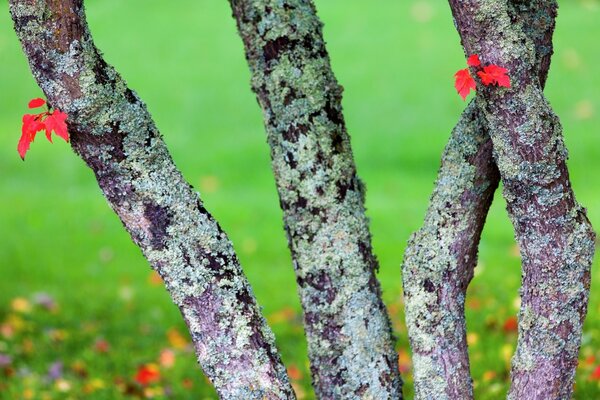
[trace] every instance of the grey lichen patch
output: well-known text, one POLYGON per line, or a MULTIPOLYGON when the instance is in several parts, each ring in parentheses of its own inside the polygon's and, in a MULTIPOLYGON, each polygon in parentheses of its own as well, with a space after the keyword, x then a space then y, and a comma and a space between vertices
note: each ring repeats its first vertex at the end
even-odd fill
POLYGON ((401 398, 401 385, 389 322, 375 275, 377 263, 371 249, 370 236, 364 206, 363 189, 357 177, 348 135, 344 125, 341 103, 342 90, 332 73, 321 30, 322 25, 310 0, 230 0, 245 47, 252 75, 252 86, 257 95, 264 114, 275 177, 296 272, 300 296, 304 313, 314 387, 319 398, 401 398))
POLYGON ((108 201, 152 266, 162 277, 175 304, 180 308, 194 342, 200 364, 222 398, 233 399, 291 399, 295 397, 274 344, 274 338, 261 313, 229 240, 217 223, 204 208, 199 197, 178 171, 145 106, 113 68, 107 65, 94 45, 87 27, 81 0, 54 2, 35 2, 12 0, 10 4, 15 26, 35 76, 51 104, 67 113, 73 148, 93 170, 108 201), (66 23, 69 31, 60 30, 66 23))

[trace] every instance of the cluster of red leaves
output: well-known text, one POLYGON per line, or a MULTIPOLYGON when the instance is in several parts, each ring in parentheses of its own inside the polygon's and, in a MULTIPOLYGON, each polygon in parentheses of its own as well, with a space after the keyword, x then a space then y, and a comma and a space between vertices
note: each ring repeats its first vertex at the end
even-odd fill
MULTIPOLYGON (((52 143, 51 132, 62 138, 67 142, 69 141, 69 136, 66 123, 67 115, 59 110, 56 109, 52 111, 48 110, 37 114, 25 114, 23 117, 22 134, 17 149, 20 156, 24 160, 26 154, 35 138, 36 134, 41 131, 45 130, 47 139, 52 143)), ((39 98, 29 101, 28 107, 31 109, 39 108, 46 104, 45 100, 39 98)))
MULTIPOLYGON (((485 66, 482 66, 478 55, 474 54, 469 57, 467 61, 467 66, 477 68, 477 74, 481 80, 482 83, 487 86, 496 84, 501 87, 511 88, 508 70, 493 64, 485 66)), ((473 77, 471 76, 469 68, 459 70, 455 75, 455 87, 459 95, 465 100, 471 90, 476 90, 476 83, 473 77)))

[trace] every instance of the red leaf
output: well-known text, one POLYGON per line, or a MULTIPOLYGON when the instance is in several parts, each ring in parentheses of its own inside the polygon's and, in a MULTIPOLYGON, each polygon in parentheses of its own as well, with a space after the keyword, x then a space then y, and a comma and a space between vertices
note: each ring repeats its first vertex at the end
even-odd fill
POLYGON ((483 71, 478 71, 478 75, 481 79, 484 85, 497 84, 498 86, 510 88, 510 79, 508 75, 507 76, 508 70, 506 69, 495 65, 484 66, 483 71))
POLYGON ((590 376, 590 379, 593 380, 600 381, 600 366, 599 366, 595 368, 595 369, 590 376))
POLYGON ((22 159, 24 160, 26 154, 30 147, 30 145, 34 140, 36 134, 45 128, 45 124, 38 120, 39 115, 25 114, 23 117, 22 134, 17 147, 18 152, 22 159))
POLYGON ((287 368, 287 370, 289 378, 293 381, 297 381, 301 380, 303 377, 302 371, 295 365, 293 364, 287 368))
POLYGON ((160 380, 160 372, 157 365, 153 364, 146 364, 148 365, 143 365, 139 368, 135 377, 136 382, 144 386, 149 384, 154 383, 160 380))
POLYGON ((487 86, 493 84, 494 82, 494 77, 482 71, 480 71, 477 73, 481 80, 483 84, 487 86))
POLYGON ((459 71, 455 75, 455 87, 459 95, 465 100, 469 93, 470 93, 471 89, 476 90, 476 84, 470 73, 468 68, 459 71))
POLYGON ((33 99, 29 102, 28 107, 31 109, 40 107, 46 104, 45 100, 44 100, 40 98, 37 98, 33 99))
POLYGON ((50 142, 52 142, 50 134, 52 130, 57 135, 62 138, 67 142, 69 141, 69 135, 67 131, 67 127, 66 122, 67 115, 59 110, 55 110, 52 114, 47 117, 44 121, 46 128, 46 136, 50 142))
POLYGON ((94 344, 94 350, 99 353, 108 353, 110 350, 110 345, 106 340, 102 339, 98 339, 94 344))
POLYGON ((518 328, 518 322, 517 317, 513 316, 510 316, 505 322, 503 326, 503 328, 504 332, 508 333, 517 332, 518 328))
POLYGON ((479 67, 481 64, 481 62, 477 54, 472 54, 467 60, 467 64, 468 66, 479 67))

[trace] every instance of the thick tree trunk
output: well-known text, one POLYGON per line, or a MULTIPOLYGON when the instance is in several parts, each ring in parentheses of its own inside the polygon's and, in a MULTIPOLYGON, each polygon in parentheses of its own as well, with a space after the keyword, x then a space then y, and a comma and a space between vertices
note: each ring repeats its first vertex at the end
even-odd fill
POLYGON ((322 399, 358 398, 381 399, 398 399, 402 397, 401 384, 389 321, 375 274, 377 263, 371 247, 371 240, 364 205, 364 189, 356 174, 350 143, 343 119, 341 101, 342 89, 333 75, 321 31, 322 25, 310 0, 230 0, 252 73, 252 86, 262 107, 271 150, 272 162, 302 303, 314 386, 317 396, 322 399))
MULTIPOLYGON (((480 237, 500 176, 492 156, 492 144, 488 133, 487 122, 473 100, 463 114, 453 133, 442 157, 442 162, 423 227, 413 235, 408 245, 402 267, 406 309, 406 317, 413 356, 415 390, 417 399, 472 399, 473 395, 466 338, 466 326, 464 306, 467 287, 472 278, 477 259, 477 250, 480 237)), ((534 42, 540 82, 544 87, 552 53, 552 38, 557 5, 552 1, 532 1, 521 4, 516 0, 509 3, 514 18, 523 22, 527 35, 534 42)))
POLYGON ((479 54, 483 64, 495 64, 508 69, 512 86, 508 89, 478 84, 477 103, 485 116, 493 143, 494 154, 504 186, 504 194, 521 252, 523 268, 522 303, 519 318, 519 340, 512 367, 512 383, 509 399, 568 399, 571 395, 581 336, 589 296, 590 268, 594 251, 594 234, 584 209, 577 204, 570 185, 566 163, 566 153, 560 123, 543 95, 537 69, 534 44, 525 32, 531 28, 515 18, 515 14, 504 1, 488 0, 449 0, 466 54, 479 54))
POLYGON ((217 223, 204 208, 198 196, 176 168, 161 137, 143 103, 127 86, 113 68, 107 65, 94 45, 85 20, 82 0, 10 0, 9 4, 16 30, 36 79, 51 104, 68 114, 68 125, 73 148, 94 172, 104 195, 152 266, 163 278, 173 300, 180 310, 188 326, 200 364, 222 398, 231 399, 294 399, 294 395, 274 343, 273 335, 264 320, 229 240, 217 223))

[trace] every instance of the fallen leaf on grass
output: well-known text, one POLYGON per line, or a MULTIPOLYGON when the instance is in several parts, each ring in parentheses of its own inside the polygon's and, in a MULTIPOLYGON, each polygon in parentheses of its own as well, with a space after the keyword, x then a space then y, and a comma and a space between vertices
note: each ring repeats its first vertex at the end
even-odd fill
POLYGON ((508 318, 507 319, 503 325, 503 331, 506 333, 513 333, 518 331, 518 321, 516 316, 512 316, 508 318))
POLYGON ((144 386, 160 381, 160 370, 156 364, 146 364, 139 367, 139 368, 135 376, 135 381, 141 385, 144 386))
POLYGON ((172 350, 168 349, 165 349, 161 351, 159 358, 160 365, 164 368, 168 369, 173 367, 175 363, 176 358, 175 354, 172 350))
POLYGON ((187 339, 176 329, 172 328, 167 331, 167 336, 168 340, 172 347, 182 350, 187 348, 189 343, 187 339))

